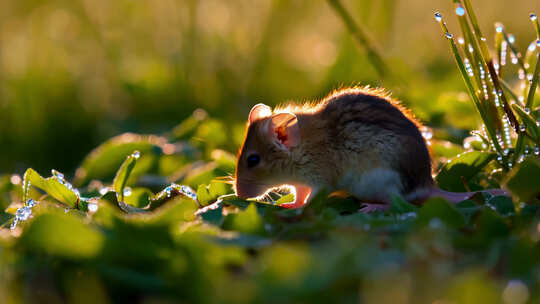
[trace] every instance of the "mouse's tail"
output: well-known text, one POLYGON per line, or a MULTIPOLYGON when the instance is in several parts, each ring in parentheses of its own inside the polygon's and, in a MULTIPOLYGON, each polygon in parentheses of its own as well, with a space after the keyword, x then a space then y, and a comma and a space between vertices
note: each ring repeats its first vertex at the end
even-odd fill
POLYGON ((481 192, 485 192, 495 196, 503 195, 510 196, 509 192, 503 189, 491 189, 479 191, 471 192, 451 192, 443 190, 437 187, 432 187, 432 188, 413 191, 405 197, 408 201, 421 204, 426 200, 433 197, 441 197, 452 203, 458 203, 462 201, 466 200, 470 198, 475 194, 481 192))

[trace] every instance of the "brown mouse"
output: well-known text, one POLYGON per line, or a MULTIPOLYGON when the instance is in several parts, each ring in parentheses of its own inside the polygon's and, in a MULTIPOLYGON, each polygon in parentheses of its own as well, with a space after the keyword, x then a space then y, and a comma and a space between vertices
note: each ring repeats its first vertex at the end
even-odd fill
POLYGON ((364 211, 384 209, 388 206, 393 196, 399 196, 411 202, 419 202, 431 196, 442 196, 455 203, 469 198, 474 193, 450 193, 437 188, 432 177, 431 159, 425 140, 419 130, 421 125, 410 112, 382 90, 356 87, 336 91, 317 103, 298 105, 291 104, 273 109, 263 104, 256 104, 250 111, 245 139, 237 159, 235 190, 240 198, 260 197, 273 188, 286 184, 295 187, 295 202, 284 207, 299 207, 307 203, 311 194, 323 188, 331 192, 344 190, 366 204, 364 211))

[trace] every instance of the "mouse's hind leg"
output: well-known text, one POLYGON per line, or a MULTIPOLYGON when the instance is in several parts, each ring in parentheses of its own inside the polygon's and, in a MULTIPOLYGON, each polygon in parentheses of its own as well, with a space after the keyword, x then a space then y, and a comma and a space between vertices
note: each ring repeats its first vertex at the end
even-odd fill
POLYGON ((400 176, 396 171, 384 168, 375 168, 361 173, 357 172, 348 172, 344 177, 339 186, 350 193, 361 202, 364 202, 360 210, 361 212, 384 211, 388 209, 390 205, 392 196, 402 196, 402 188, 403 188, 400 176))

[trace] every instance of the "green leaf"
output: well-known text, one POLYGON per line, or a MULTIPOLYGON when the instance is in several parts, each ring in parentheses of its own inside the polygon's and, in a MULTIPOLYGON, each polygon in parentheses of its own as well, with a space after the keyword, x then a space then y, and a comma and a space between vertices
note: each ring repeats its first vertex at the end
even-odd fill
POLYGON ((202 220, 216 226, 219 226, 223 224, 223 218, 224 220, 223 213, 223 207, 221 203, 217 208, 205 210, 207 211, 200 213, 202 220))
POLYGON ((179 124, 173 128, 169 136, 174 140, 184 139, 188 139, 192 137, 198 128, 203 122, 207 120, 208 116, 204 110, 199 109, 193 112, 191 116, 185 119, 179 124))
POLYGON ((441 157, 450 158, 454 157, 460 153, 463 153, 465 149, 460 145, 455 144, 448 141, 440 140, 432 140, 431 149, 432 150, 434 155, 441 157))
POLYGON ((154 195, 149 189, 143 188, 133 188, 131 192, 131 195, 127 196, 124 197, 124 201, 125 203, 138 208, 144 208, 148 206, 151 197, 155 196, 154 195))
POLYGON ((243 210, 236 214, 231 214, 227 215, 224 221, 223 225, 223 229, 230 230, 235 230, 239 232, 250 234, 257 234, 259 235, 264 233, 264 228, 262 219, 259 215, 256 208, 255 203, 251 203, 245 210, 243 210))
POLYGON ((490 162, 497 157, 495 153, 476 151, 465 152, 444 165, 437 176, 436 179, 440 188, 449 191, 462 192, 466 191, 463 182, 468 182, 486 166, 490 162))
POLYGON ((515 207, 510 197, 506 196, 495 196, 490 199, 487 203, 488 205, 492 206, 496 209, 499 214, 503 215, 507 215, 514 214, 515 212, 515 207))
POLYGON ((445 200, 441 198, 433 198, 425 202, 418 212, 418 218, 417 222, 422 225, 428 225, 432 219, 437 218, 446 224, 450 227, 457 228, 463 227, 465 224, 465 218, 455 207, 445 200))
POLYGON ((295 197, 293 193, 289 193, 289 194, 282 196, 274 203, 277 205, 282 205, 280 204, 290 203, 294 202, 295 197))
POLYGON ((231 187, 227 184, 218 180, 219 181, 212 181, 208 187, 208 189, 209 193, 213 200, 217 199, 220 196, 227 194, 231 191, 231 187))
POLYGON ((186 222, 195 220, 197 218, 195 214, 199 207, 197 203, 193 200, 178 196, 166 204, 160 207, 153 212, 143 215, 146 222, 150 223, 171 225, 172 224, 176 224, 179 222, 186 222))
POLYGON ((208 187, 207 185, 202 184, 198 186, 197 193, 197 198, 201 206, 205 206, 209 204, 211 202, 212 198, 212 197, 209 192, 208 187))
POLYGON ((64 180, 64 179, 57 176, 52 176, 48 178, 44 178, 38 174, 35 170, 30 168, 25 172, 23 180, 24 190, 23 197, 25 201, 28 199, 28 193, 29 189, 28 185, 36 187, 44 191, 49 195, 59 201, 71 207, 75 207, 78 203, 79 199, 78 195, 73 191, 69 183, 64 180))
POLYGON ((524 161, 515 167, 508 175, 506 182, 506 188, 510 190, 512 194, 522 201, 528 202, 540 195, 540 157, 527 157, 524 161))
POLYGON ((147 157, 152 156, 157 156, 162 155, 162 146, 168 143, 165 138, 153 135, 141 135, 130 133, 126 133, 108 140, 92 151, 84 160, 81 166, 77 169, 74 183, 79 186, 85 185, 91 180, 95 179, 109 181, 114 177, 115 171, 125 160, 126 155, 136 150, 147 157))
POLYGON ((206 206, 215 201, 219 196, 224 195, 228 193, 228 185, 222 182, 218 181, 212 181, 208 186, 204 184, 199 185, 197 189, 197 199, 201 206, 206 206))
POLYGON ((67 258, 80 259, 85 259, 94 257, 98 255, 103 245, 104 238, 102 234, 86 225, 80 220, 75 217, 62 214, 42 214, 35 219, 25 231, 22 236, 20 242, 27 248, 33 250, 67 258))
POLYGON ((414 212, 418 210, 418 207, 408 202, 402 198, 398 196, 394 196, 392 197, 392 201, 389 212, 390 211, 392 213, 399 214, 411 212, 414 212))
POLYGON ((135 151, 127 157, 118 170, 113 181, 113 188, 117 195, 119 201, 124 203, 124 194, 123 192, 130 174, 136 164, 137 159, 141 156, 139 151, 135 151))

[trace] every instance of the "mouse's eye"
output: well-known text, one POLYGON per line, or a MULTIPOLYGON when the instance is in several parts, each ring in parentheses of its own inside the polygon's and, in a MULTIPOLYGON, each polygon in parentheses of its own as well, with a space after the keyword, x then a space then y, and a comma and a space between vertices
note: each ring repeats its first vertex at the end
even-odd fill
POLYGON ((259 164, 260 160, 260 156, 257 154, 253 154, 247 157, 247 162, 248 168, 252 168, 259 164))

